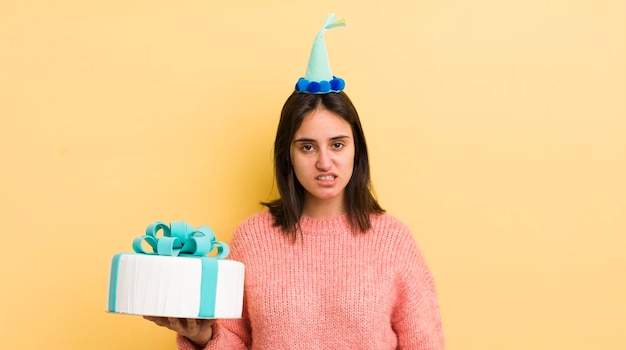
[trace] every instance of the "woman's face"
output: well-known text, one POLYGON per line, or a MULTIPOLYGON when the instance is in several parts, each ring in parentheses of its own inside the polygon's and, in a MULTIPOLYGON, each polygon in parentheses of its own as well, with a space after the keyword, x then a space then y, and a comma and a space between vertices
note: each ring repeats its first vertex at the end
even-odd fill
POLYGON ((335 113, 323 108, 319 108, 308 113, 303 119, 301 126, 296 132, 291 144, 290 154, 296 177, 305 189, 305 211, 312 206, 323 205, 327 212, 331 209, 336 215, 344 212, 344 191, 352 175, 354 163, 355 152, 353 134, 350 124, 335 113))

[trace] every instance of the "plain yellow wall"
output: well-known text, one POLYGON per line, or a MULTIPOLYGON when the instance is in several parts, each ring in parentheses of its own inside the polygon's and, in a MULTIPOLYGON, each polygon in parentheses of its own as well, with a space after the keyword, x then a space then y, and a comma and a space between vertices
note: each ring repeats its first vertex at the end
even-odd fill
POLYGON ((411 227, 437 279, 448 349, 625 349, 626 316, 626 4, 623 0, 519 1, 283 1, 148 1, 17 0, 0 2, 0 202, 1 228, 0 349, 175 349, 173 334, 135 316, 105 314, 110 259, 114 253, 131 250, 131 242, 150 222, 184 220, 194 225, 210 225, 225 242, 239 221, 260 209, 258 202, 272 198, 271 148, 280 107, 305 69, 312 40, 328 11, 345 18, 349 26, 328 32, 326 40, 334 73, 347 81, 346 91, 360 110, 370 149, 375 188, 383 206, 411 227))

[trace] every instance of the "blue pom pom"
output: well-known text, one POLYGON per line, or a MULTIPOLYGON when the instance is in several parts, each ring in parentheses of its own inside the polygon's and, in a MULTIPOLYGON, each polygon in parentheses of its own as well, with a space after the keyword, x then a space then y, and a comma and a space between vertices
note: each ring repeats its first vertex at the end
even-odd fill
POLYGON ((304 78, 300 78, 297 83, 296 86, 296 91, 300 92, 305 91, 307 91, 307 86, 309 85, 309 81, 304 78))
POLYGON ((343 79, 335 77, 334 76, 330 83, 332 91, 340 91, 344 89, 345 87, 345 82, 343 79))
POLYGON ((330 91, 331 90, 331 86, 330 82, 326 81, 321 81, 319 82, 320 90, 319 92, 325 93, 330 91))
POLYGON ((320 90, 320 84, 317 82, 310 82, 306 90, 311 93, 318 93, 320 90))

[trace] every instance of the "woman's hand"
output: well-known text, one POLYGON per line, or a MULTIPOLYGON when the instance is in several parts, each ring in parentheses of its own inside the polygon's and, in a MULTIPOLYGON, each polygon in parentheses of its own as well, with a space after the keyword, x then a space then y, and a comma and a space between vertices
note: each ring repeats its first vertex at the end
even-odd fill
POLYGON ((191 319, 164 317, 144 316, 144 319, 151 321, 160 326, 168 328, 185 337, 198 346, 204 348, 212 337, 212 324, 216 321, 211 319, 191 319))

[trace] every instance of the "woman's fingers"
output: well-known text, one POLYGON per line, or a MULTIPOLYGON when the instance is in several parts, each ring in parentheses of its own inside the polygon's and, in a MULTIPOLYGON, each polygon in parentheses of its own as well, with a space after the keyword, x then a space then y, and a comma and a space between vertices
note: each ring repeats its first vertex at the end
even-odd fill
POLYGON ((203 320, 199 319, 186 319, 187 327, 187 331, 191 334, 197 334, 200 330, 201 327, 200 326, 203 320))
POLYGON ((197 334, 206 330, 206 328, 210 328, 215 321, 211 319, 202 319, 165 317, 147 316, 143 316, 144 319, 151 321, 160 326, 168 328, 182 335, 192 335, 197 334))
POLYGON ((204 347, 211 338, 212 336, 212 324, 216 321, 213 319, 196 319, 188 318, 190 319, 167 317, 143 316, 144 319, 151 321, 160 326, 165 327, 187 338, 197 345, 204 347))
POLYGON ((143 318, 156 324, 163 327, 170 328, 170 322, 168 318, 166 317, 145 316, 144 316, 143 317, 143 318))

